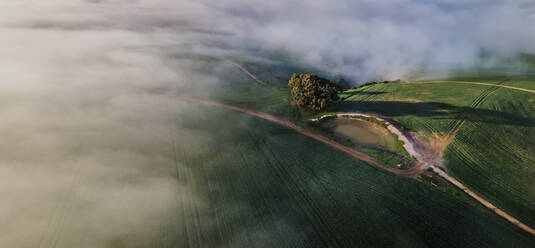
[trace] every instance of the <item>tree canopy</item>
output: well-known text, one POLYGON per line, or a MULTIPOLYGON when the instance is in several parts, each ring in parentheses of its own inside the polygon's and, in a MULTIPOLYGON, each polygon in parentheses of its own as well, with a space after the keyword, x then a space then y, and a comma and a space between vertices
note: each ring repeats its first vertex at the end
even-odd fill
POLYGON ((294 73, 291 78, 288 85, 292 88, 291 92, 294 100, 299 106, 306 107, 315 110, 322 110, 332 103, 338 100, 338 94, 342 89, 340 86, 328 80, 312 74, 306 74, 294 73))

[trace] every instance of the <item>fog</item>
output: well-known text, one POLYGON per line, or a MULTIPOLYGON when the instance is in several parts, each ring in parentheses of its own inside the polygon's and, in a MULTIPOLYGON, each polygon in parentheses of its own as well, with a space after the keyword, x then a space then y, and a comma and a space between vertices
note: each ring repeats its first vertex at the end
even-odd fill
MULTIPOLYGON (((535 33, 528 31, 535 22, 535 5, 530 1, 419 1, 409 0, 363 1, 257 1, 233 0, 216 1, 126 0, 51 0, 43 1, 21 0, 4 0, 0 5, 0 151, 0 247, 51 247, 59 244, 63 247, 106 247, 127 233, 148 233, 177 203, 175 195, 183 195, 182 201, 202 205, 201 200, 166 171, 167 166, 174 164, 171 148, 173 141, 169 134, 180 135, 185 139, 194 135, 177 128, 176 117, 189 108, 161 90, 179 90, 186 86, 206 90, 219 81, 216 76, 194 73, 203 63, 177 59, 174 55, 186 53, 216 57, 237 56, 247 58, 252 50, 269 54, 283 54, 292 61, 358 80, 381 78, 392 79, 423 71, 440 72, 476 66, 482 51, 490 51, 496 56, 511 56, 521 53, 535 53, 535 33)), ((195 135, 197 143, 210 138, 195 135)))
MULTIPOLYGON (((222 53, 241 52, 242 56, 252 50, 283 54, 294 61, 346 76, 359 81, 368 79, 404 77, 416 73, 427 72, 431 73, 470 68, 481 64, 480 57, 483 52, 495 57, 512 56, 522 53, 535 53, 534 32, 528 32, 535 21, 535 5, 530 0, 471 0, 467 1, 449 0, 424 1, 418 0, 383 0, 379 1, 319 0, 314 2, 298 0, 253 1, 235 0, 213 1, 206 0, 200 1, 143 0, 133 1, 116 0, 104 1, 67 1, 55 0, 42 3, 35 1, 10 1, 2 4, 2 22, 9 31, 2 34, 7 35, 15 30, 27 32, 48 31, 54 39, 67 33, 89 32, 95 34, 86 43, 97 43, 111 40, 112 36, 120 41, 119 47, 155 47, 214 55, 222 53)), ((67 46, 68 40, 55 43, 67 46)), ((79 49, 75 43, 72 49, 79 49)))

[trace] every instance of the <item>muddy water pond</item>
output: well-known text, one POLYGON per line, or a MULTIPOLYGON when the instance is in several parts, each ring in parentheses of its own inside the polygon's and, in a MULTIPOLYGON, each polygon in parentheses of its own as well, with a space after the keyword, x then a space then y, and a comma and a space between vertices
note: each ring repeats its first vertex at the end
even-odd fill
POLYGON ((394 148, 394 138, 387 129, 380 125, 368 121, 356 119, 348 119, 338 118, 323 123, 324 127, 328 128, 336 137, 343 139, 349 140, 352 142, 370 146, 381 147, 389 149, 389 150, 394 148))

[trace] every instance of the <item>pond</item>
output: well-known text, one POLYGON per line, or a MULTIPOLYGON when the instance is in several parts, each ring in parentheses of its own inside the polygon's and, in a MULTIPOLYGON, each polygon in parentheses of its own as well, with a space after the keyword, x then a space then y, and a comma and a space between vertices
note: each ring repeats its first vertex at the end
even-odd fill
POLYGON ((394 138, 387 129, 380 125, 368 121, 357 119, 345 119, 339 118, 325 122, 323 125, 333 132, 334 135, 340 138, 349 140, 352 142, 370 146, 381 147, 389 149, 394 149, 394 138))

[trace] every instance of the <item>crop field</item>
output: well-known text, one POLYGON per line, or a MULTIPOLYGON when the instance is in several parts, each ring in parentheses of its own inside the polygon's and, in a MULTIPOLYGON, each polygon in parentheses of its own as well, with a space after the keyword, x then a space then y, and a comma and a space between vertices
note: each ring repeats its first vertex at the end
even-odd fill
MULTIPOLYGON (((454 139, 444 152, 445 164, 450 173, 484 197, 531 226, 535 226, 535 152, 535 94, 527 92, 492 86, 449 83, 433 83, 417 84, 407 83, 405 84, 379 84, 345 92, 342 96, 347 98, 340 106, 346 111, 356 110, 379 113, 393 118, 408 129, 428 134, 434 132, 440 135, 454 135, 454 139)), ((499 79, 496 75, 470 76, 463 75, 446 80, 459 80, 507 85, 529 89, 535 88, 535 82, 525 75, 499 79)))
MULTIPOLYGON (((481 88, 470 85, 458 84, 444 84, 434 83, 432 84, 380 84, 369 86, 356 90, 348 90, 340 95, 344 100, 339 108, 341 112, 359 111, 364 112, 377 113, 394 118, 406 128, 415 131, 435 132, 439 134, 443 134, 449 131, 452 121, 459 120, 463 115, 472 111, 471 105, 473 98, 476 98, 481 92, 481 88)), ((482 118, 487 118, 487 111, 478 111, 476 114, 482 118)))
POLYGON ((177 124, 180 130, 187 130, 176 137, 174 145, 177 167, 168 167, 169 173, 176 176, 179 186, 192 195, 196 196, 196 200, 186 200, 186 194, 177 195, 178 208, 172 211, 176 214, 153 236, 160 240, 158 246, 199 247, 260 247, 322 247, 326 246, 343 247, 367 246, 380 247, 483 247, 502 246, 531 247, 535 240, 484 209, 476 208, 410 179, 398 177, 366 165, 320 143, 273 124, 237 113, 205 107, 201 111, 207 115, 181 113, 177 124))
POLYGON ((484 72, 469 72, 457 73, 453 75, 441 77, 428 77, 414 78, 409 81, 419 83, 429 82, 427 83, 445 80, 443 81, 458 82, 476 82, 492 84, 501 84, 499 85, 518 87, 533 90, 535 89, 535 85, 533 80, 535 76, 535 72, 497 72, 499 71, 492 72, 486 71, 484 72))
MULTIPOLYGON (((213 60, 213 66, 202 67, 202 74, 217 75, 218 82, 210 84, 210 79, 177 89, 177 95, 167 95, 177 106, 164 110, 170 123, 154 127, 154 134, 158 136, 158 142, 144 138, 140 140, 143 148, 149 143, 153 149, 139 151, 152 157, 142 172, 126 166, 117 172, 117 179, 129 186, 121 186, 109 192, 121 210, 140 217, 131 222, 108 217, 107 212, 97 213, 109 219, 110 224, 133 223, 122 227, 111 241, 103 237, 86 237, 78 222, 92 223, 92 215, 78 221, 76 211, 85 209, 84 205, 61 201, 41 241, 43 247, 68 247, 90 239, 107 240, 100 246, 109 247, 208 247, 476 247, 535 247, 535 238, 465 196, 457 189, 448 184, 437 186, 430 181, 422 182, 396 175, 366 164, 315 140, 278 125, 243 114, 213 107, 199 105, 180 99, 180 95, 213 100, 263 111, 301 121, 303 113, 291 107, 288 87, 260 84, 232 64, 213 60), (127 197, 141 176, 149 182, 158 182, 146 192, 152 196, 164 191, 166 197, 147 198, 152 201, 130 205, 127 197), (153 209, 146 206, 160 206, 157 211, 145 215, 137 209, 153 209), (140 223, 147 228, 142 231, 134 227, 140 223)), ((482 94, 480 89, 463 85, 452 85, 456 92, 448 94, 440 84, 400 85, 380 85, 344 93, 344 108, 390 114, 409 129, 417 130, 436 125, 434 131, 445 133, 453 126, 449 123, 465 116, 468 108, 460 107, 456 94, 469 92, 476 97, 482 94), (419 106, 412 116, 404 106, 413 107, 431 98, 428 93, 441 95, 440 102, 419 106), (429 97, 417 102, 412 92, 427 92, 419 96, 429 97), (404 88, 400 97, 390 87, 404 88)), ((377 149, 355 145, 355 148, 377 158, 386 165, 400 163, 397 159, 377 149)), ((501 116, 482 110, 477 117, 490 123, 504 120, 501 116)), ((485 171, 475 171, 481 175, 468 185, 477 189, 477 183, 484 183, 485 171)), ((460 168, 451 167, 457 177, 464 181, 463 174, 471 175, 460 168)), ((463 148, 464 140, 455 140, 457 147, 463 148)), ((470 106, 474 99, 464 99, 462 103, 470 106)), ((107 227, 95 226, 104 231, 101 235, 106 235, 107 227)), ((124 155, 124 159, 133 160, 137 158, 124 155)), ((520 214, 526 205, 518 205, 520 214)), ((488 95, 497 96, 501 89, 488 95)), ((448 151, 447 157, 459 151, 448 151)), ((469 125, 467 120, 459 132, 469 125)), ((529 158, 529 150, 521 155, 529 158)), ((527 175, 517 180, 529 180, 527 175)))
MULTIPOLYGON (((356 160, 311 139, 271 123, 241 114, 215 108, 190 104, 191 108, 197 110, 177 113, 177 128, 182 131, 176 136, 173 146, 177 167, 169 168, 169 173, 176 175, 178 184, 190 195, 196 196, 196 201, 185 201, 182 195, 177 197, 178 208, 168 223, 161 223, 166 227, 152 235, 162 240, 162 245, 185 247, 258 247, 263 245, 269 247, 321 247, 325 246, 344 247, 366 246, 381 247, 499 247, 504 246, 531 247, 535 242, 533 238, 469 199, 462 201, 448 193, 444 193, 430 186, 385 172, 356 160)), ((223 77, 229 85, 235 85, 239 90, 221 84, 212 99, 290 117, 294 110, 290 107, 287 87, 259 84, 237 69, 229 67, 223 77)), ((466 87, 459 85, 459 92, 466 92, 466 87)), ((452 109, 456 101, 453 97, 451 101, 452 109)), ((452 119, 460 113, 452 113, 452 119)), ((473 89, 475 96, 480 92, 473 89)))
POLYGON ((195 73, 207 75, 216 75, 217 82, 209 85, 205 82, 200 82, 190 85, 186 88, 179 89, 178 94, 183 93, 188 96, 213 100, 257 110, 273 114, 290 117, 294 115, 300 115, 296 111, 290 104, 291 99, 290 90, 286 85, 274 85, 264 84, 257 82, 241 70, 233 63, 228 61, 214 60, 203 61, 203 66, 195 73))
MULTIPOLYGON (((159 246, 200 247, 257 247, 261 245, 272 247, 312 247, 317 246, 352 247, 359 246, 392 247, 498 247, 506 246, 532 247, 535 239, 466 197, 459 198, 459 192, 446 186, 439 188, 388 173, 351 158, 318 142, 271 123, 240 114, 211 107, 203 107, 189 103, 191 111, 176 113, 177 134, 173 142, 173 154, 177 166, 168 168, 169 173, 175 176, 184 193, 177 196, 177 208, 167 223, 161 223, 162 229, 150 235, 160 241, 159 246)), ((341 96, 345 99, 339 107, 344 111, 354 110, 378 113, 392 117, 409 130, 445 135, 455 130, 459 132, 470 122, 477 122, 514 125, 525 120, 511 118, 514 114, 504 115, 500 110, 483 108, 485 100, 505 89, 461 84, 379 84, 373 86, 344 92, 341 96)), ((258 110, 303 121, 302 113, 291 107, 288 87, 258 83, 235 65, 227 64, 217 72, 221 81, 210 94, 198 90, 196 96, 258 110)), ((377 151, 356 147, 372 155, 382 156, 377 151)), ((465 182, 464 177, 453 174, 465 182)))
POLYGON ((501 89, 481 104, 481 108, 497 110, 515 115, 519 123, 503 124, 498 121, 483 123, 476 121, 467 121, 457 133, 452 145, 445 151, 445 156, 448 161, 447 165, 454 175, 470 185, 496 204, 505 208, 526 222, 535 225, 535 173, 535 103, 528 102, 535 94, 529 94, 505 89, 501 89))

